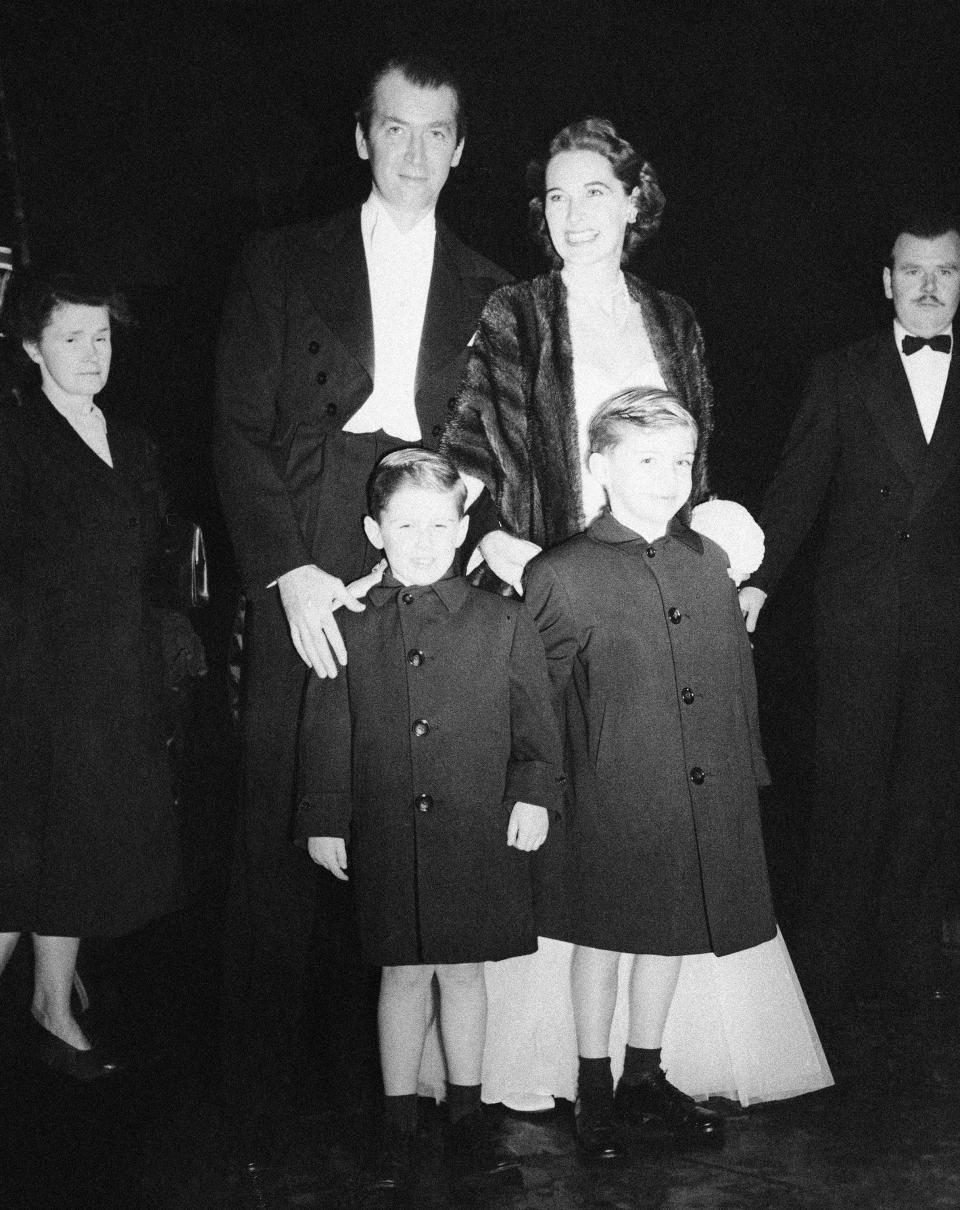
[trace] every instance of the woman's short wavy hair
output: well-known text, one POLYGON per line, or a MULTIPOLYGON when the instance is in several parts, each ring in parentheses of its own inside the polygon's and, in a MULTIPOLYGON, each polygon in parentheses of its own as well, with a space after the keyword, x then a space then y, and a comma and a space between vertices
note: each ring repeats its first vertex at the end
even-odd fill
POLYGON ((544 211, 545 173, 550 160, 560 152, 576 150, 593 151, 603 156, 628 195, 637 189, 637 218, 627 227, 621 263, 627 264, 637 249, 655 235, 659 228, 665 201, 656 172, 652 165, 641 157, 631 143, 621 137, 610 120, 597 117, 587 117, 564 127, 551 141, 543 161, 531 161, 527 170, 527 185, 532 195, 529 205, 529 229, 535 241, 555 265, 563 263, 551 241, 544 211))
POLYGON ((18 340, 37 345, 58 306, 73 304, 106 308, 113 323, 125 325, 132 321, 126 297, 110 283, 87 274, 69 270, 47 269, 28 273, 17 290, 14 318, 14 331, 18 340))

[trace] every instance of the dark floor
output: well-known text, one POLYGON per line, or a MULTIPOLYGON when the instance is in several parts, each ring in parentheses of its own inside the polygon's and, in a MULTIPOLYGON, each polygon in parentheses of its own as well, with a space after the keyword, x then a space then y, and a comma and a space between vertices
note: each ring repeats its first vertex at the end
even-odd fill
MULTIPOLYGON (((229 736, 210 724, 218 709, 206 686, 200 690, 198 758, 181 805, 192 898, 186 911, 127 939, 86 945, 81 966, 93 1000, 87 1021, 127 1043, 138 1061, 112 1083, 76 1084, 35 1065, 28 1046, 29 950, 22 945, 7 971, 0 994, 0 1210, 254 1210, 259 1204, 318 1210, 348 1210, 366 1148, 373 1055, 355 1055, 356 1029, 339 1039, 328 1010, 305 1024, 303 1076, 284 1135, 280 1169, 284 1184, 272 1202, 261 1202, 237 1177, 237 1151, 216 1086, 214 1062, 219 919, 231 808, 229 736)), ((948 998, 908 1004, 891 998, 861 1004, 843 1031, 824 1036, 838 1087, 791 1102, 751 1108, 719 1105, 729 1116, 727 1145, 721 1152, 637 1151, 626 1171, 604 1175, 580 1168, 573 1152, 569 1104, 538 1118, 504 1114, 503 1131, 524 1162, 523 1187, 465 1200, 446 1188, 439 1163, 440 1117, 424 1103, 423 1175, 412 1205, 417 1208, 491 1207, 495 1210, 653 1208, 670 1210, 785 1210, 832 1207, 848 1210, 907 1210, 960 1206, 960 1005, 948 998)), ((770 840, 774 880, 790 903, 790 837, 776 833, 790 817, 789 785, 770 840)), ((328 999, 352 979, 348 971, 326 981, 328 999)))

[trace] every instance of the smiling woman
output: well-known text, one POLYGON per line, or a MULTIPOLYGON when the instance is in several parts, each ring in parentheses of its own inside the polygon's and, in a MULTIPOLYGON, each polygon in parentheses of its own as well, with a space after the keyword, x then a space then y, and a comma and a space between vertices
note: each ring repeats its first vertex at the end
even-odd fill
POLYGON ((501 528, 486 535, 478 547, 491 571, 505 583, 518 586, 526 563, 534 554, 583 529, 604 505, 603 487, 585 473, 589 419, 602 400, 629 386, 668 388, 696 419, 701 434, 692 474, 694 504, 706 496, 706 450, 711 424, 712 391, 706 371, 702 334, 685 301, 653 289, 620 267, 658 228, 665 201, 654 170, 605 118, 587 118, 563 128, 551 142, 543 163, 531 165, 531 232, 559 268, 532 281, 504 287, 490 298, 480 324, 458 405, 442 447, 470 481, 472 503, 485 488, 496 506, 501 528))

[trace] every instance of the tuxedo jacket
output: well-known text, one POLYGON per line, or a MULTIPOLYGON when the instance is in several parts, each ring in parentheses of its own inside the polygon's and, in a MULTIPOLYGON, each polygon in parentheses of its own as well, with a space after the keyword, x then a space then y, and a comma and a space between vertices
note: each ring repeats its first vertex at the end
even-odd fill
POLYGON ((814 366, 777 471, 765 497, 761 520, 766 535, 766 555, 751 583, 767 591, 774 588, 816 519, 823 513, 825 529, 816 582, 819 646, 856 653, 856 659, 889 659, 891 654, 914 645, 941 647, 945 657, 945 675, 954 675, 947 656, 960 645, 960 357, 954 352, 933 439, 927 445, 890 324, 882 333, 825 356, 814 366))
MULTIPOLYGON (((375 371, 372 311, 358 205, 324 223, 314 222, 255 235, 244 248, 226 301, 219 345, 215 463, 223 506, 246 593, 254 597, 285 572, 311 562, 340 575, 349 570, 337 566, 337 534, 341 528, 360 526, 360 514, 334 518, 337 498, 359 498, 356 481, 369 475, 371 452, 355 457, 362 442, 341 430, 371 394, 375 371), (326 488, 326 512, 318 513, 318 491, 326 488)), ((435 251, 416 374, 415 403, 424 445, 435 448, 452 411, 469 350, 486 297, 510 275, 468 248, 438 219, 435 251)))

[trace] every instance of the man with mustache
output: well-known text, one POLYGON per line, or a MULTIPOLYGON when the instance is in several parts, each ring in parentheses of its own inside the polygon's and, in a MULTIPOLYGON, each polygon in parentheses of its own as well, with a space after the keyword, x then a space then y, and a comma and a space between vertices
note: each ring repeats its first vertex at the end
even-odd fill
POLYGON ((956 893, 958 864, 957 785, 960 768, 960 692, 956 668, 960 651, 960 366, 953 356, 952 322, 960 300, 960 226, 955 215, 918 212, 899 225, 883 275, 884 290, 896 313, 891 327, 816 362, 762 510, 767 552, 762 565, 739 594, 749 631, 815 521, 824 520, 816 586, 816 800, 813 812, 802 943, 828 1000, 823 1008, 841 1012, 850 995, 871 991, 879 975, 879 990, 944 996, 938 931, 956 893))

